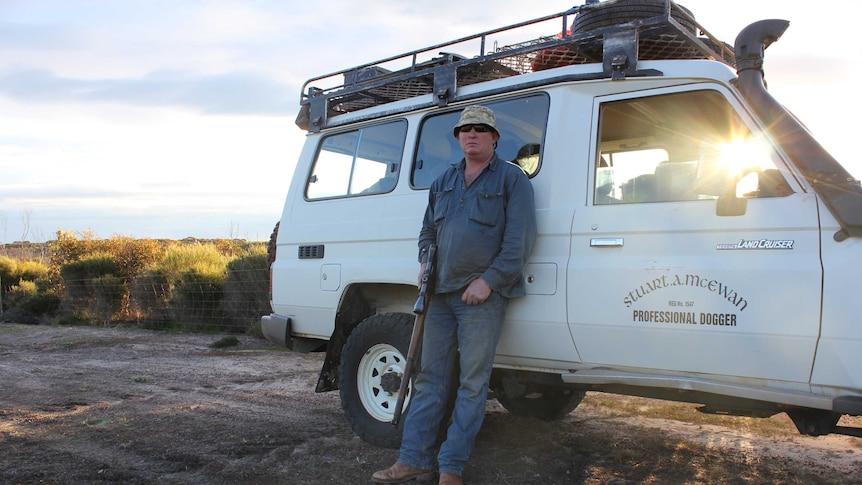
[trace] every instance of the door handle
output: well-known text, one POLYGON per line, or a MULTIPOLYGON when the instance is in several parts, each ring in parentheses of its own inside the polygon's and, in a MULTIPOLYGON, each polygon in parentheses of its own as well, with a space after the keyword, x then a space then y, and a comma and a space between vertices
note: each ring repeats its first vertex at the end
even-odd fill
POLYGON ((621 247, 625 244, 623 238, 590 238, 590 247, 621 247))

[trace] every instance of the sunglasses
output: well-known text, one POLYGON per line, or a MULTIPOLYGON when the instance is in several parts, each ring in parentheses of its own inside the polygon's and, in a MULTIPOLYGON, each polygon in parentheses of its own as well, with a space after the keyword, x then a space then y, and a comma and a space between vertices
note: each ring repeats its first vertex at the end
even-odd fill
POLYGON ((469 124, 462 126, 458 128, 459 133, 467 133, 474 130, 479 133, 485 133, 489 132, 493 129, 487 125, 479 124, 469 124))

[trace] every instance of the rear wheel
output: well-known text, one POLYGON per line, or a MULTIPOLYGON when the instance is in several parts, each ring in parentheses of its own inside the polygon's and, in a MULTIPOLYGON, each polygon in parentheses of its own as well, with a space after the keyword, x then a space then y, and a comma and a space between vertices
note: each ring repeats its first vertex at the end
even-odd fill
POLYGON ((516 416, 533 418, 545 421, 553 421, 561 419, 570 413, 578 406, 585 396, 585 392, 570 389, 529 385, 523 394, 515 396, 507 393, 505 387, 501 385, 494 387, 495 397, 508 412, 516 416))
MULTIPOLYGON (((400 420, 397 427, 391 425, 402 377, 405 369, 414 317, 407 314, 392 313, 374 315, 364 320, 351 332, 343 349, 339 369, 339 386, 342 407, 353 430, 361 439, 377 446, 392 448, 399 448, 404 418, 400 420)), ((407 413, 412 385, 411 381, 404 403, 403 416, 407 413)))

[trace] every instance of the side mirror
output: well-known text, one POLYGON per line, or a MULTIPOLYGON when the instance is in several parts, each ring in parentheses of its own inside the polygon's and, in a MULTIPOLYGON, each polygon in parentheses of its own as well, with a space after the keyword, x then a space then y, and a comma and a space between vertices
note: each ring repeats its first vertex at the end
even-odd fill
POLYGON ((761 183, 762 172, 757 169, 750 169, 745 171, 733 178, 728 179, 726 188, 724 193, 720 194, 717 200, 716 211, 716 215, 721 216, 736 216, 745 215, 747 208, 747 201, 749 197, 757 194, 756 190, 752 193, 749 189, 758 187, 761 183))
POLYGON ((736 195, 734 190, 733 192, 727 193, 718 197, 716 204, 716 216, 740 216, 745 214, 747 209, 747 199, 738 197, 736 195))

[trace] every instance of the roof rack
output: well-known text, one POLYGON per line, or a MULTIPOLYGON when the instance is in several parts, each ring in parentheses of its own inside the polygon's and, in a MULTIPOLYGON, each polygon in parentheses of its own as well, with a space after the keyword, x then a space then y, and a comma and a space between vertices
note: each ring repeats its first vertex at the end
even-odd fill
POLYGON ((676 59, 712 59, 735 67, 734 53, 729 45, 717 39, 703 28, 689 11, 670 0, 664 0, 663 14, 607 26, 586 22, 579 26, 577 16, 584 18, 592 11, 617 4, 622 8, 626 0, 586 0, 587 4, 554 14, 465 37, 309 79, 303 86, 300 100, 301 110, 296 122, 301 128, 314 132, 333 126, 330 117, 433 93, 433 102, 423 104, 444 106, 455 99, 458 87, 569 65, 603 63, 602 76, 617 79, 637 74, 637 60, 676 59), (524 32, 534 33, 538 27, 547 27, 557 22, 559 34, 536 37, 532 35, 526 40, 499 46, 500 40, 496 39, 488 49, 491 38, 518 38, 524 32), (470 57, 451 53, 460 48, 478 49, 478 53, 470 57), (569 18, 576 18, 570 27, 569 18), (432 55, 429 60, 419 60, 432 55))

